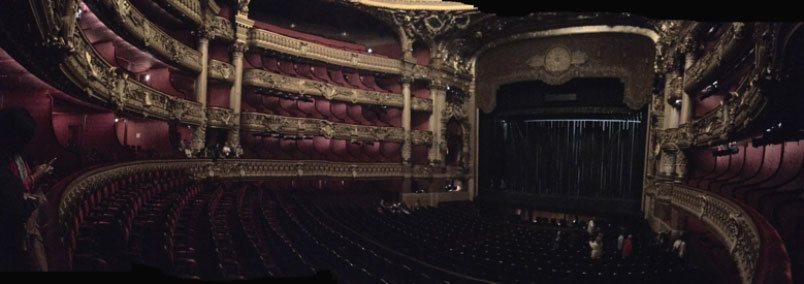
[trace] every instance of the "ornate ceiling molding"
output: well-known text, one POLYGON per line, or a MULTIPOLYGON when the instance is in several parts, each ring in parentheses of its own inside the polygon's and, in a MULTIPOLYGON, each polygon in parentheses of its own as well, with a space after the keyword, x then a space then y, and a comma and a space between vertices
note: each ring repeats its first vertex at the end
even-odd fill
POLYGON ((434 0, 347 0, 350 2, 370 6, 389 9, 408 10, 448 11, 455 11, 476 10, 477 8, 473 6, 457 2, 434 0))
MULTIPOLYGON (((399 94, 370 91, 342 87, 324 82, 286 76, 259 69, 251 69, 245 71, 243 77, 243 83, 247 85, 273 89, 293 93, 304 94, 324 97, 329 100, 341 101, 360 104, 381 105, 399 107, 403 107, 403 97, 399 94)), ((419 111, 432 112, 432 101, 429 99, 417 98, 411 98, 412 110, 419 111)))

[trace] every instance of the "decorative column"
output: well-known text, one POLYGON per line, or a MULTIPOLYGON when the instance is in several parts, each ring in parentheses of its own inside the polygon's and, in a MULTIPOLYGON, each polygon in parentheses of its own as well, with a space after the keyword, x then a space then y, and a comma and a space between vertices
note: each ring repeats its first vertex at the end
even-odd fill
POLYGON ((413 80, 412 76, 403 75, 402 82, 403 106, 402 124, 404 132, 404 138, 402 148, 402 157, 403 163, 407 165, 410 164, 411 156, 411 88, 411 84, 413 80))
POLYGON ((444 125, 442 117, 443 110, 446 100, 446 87, 440 80, 433 80, 430 84, 430 93, 433 106, 429 121, 430 130, 432 134, 432 138, 430 150, 428 156, 431 165, 434 166, 441 165, 443 161, 441 150, 443 142, 443 129, 444 125))
POLYGON ((685 83, 686 79, 685 75, 687 70, 692 66, 695 60, 693 52, 694 48, 694 40, 688 36, 684 41, 682 46, 682 50, 684 58, 684 64, 683 69, 681 72, 682 83, 679 89, 682 101, 679 120, 679 124, 684 124, 689 122, 691 118, 693 109, 692 108, 692 98, 684 90, 685 83))
POLYGON ((227 137, 227 143, 230 147, 237 148, 240 144, 240 138, 239 134, 242 93, 242 88, 243 62, 244 52, 248 49, 248 45, 244 42, 237 41, 232 47, 232 63, 235 69, 235 77, 233 85, 230 91, 230 99, 229 97, 230 107, 233 112, 233 117, 232 126, 227 137))
POLYGON ((243 60, 244 54, 248 49, 247 38, 248 40, 248 31, 253 27, 254 21, 248 18, 248 5, 249 1, 240 0, 239 3, 239 10, 235 17, 236 27, 236 40, 232 47, 232 64, 235 70, 235 76, 233 85, 230 91, 230 107, 233 112, 233 125, 227 137, 227 144, 234 149, 240 148, 240 123, 242 92, 243 66, 243 60))
MULTIPOLYGON (((198 38, 198 50, 201 54, 201 71, 196 80, 195 92, 196 96, 196 101, 200 103, 202 110, 206 110, 207 101, 208 71, 208 67, 209 55, 208 51, 209 45, 209 34, 205 27, 203 27, 197 32, 198 38)), ((206 132, 206 111, 201 114, 204 116, 203 123, 194 129, 193 130, 193 140, 190 148, 196 153, 201 151, 205 148, 206 132)))

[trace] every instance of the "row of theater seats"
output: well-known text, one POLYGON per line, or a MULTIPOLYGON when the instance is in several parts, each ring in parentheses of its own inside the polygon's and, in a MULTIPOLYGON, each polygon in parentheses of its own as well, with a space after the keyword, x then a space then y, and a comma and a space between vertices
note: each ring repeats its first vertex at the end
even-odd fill
POLYGON ((307 97, 303 99, 291 97, 279 92, 274 95, 257 93, 253 90, 249 90, 244 93, 246 104, 244 111, 253 111, 289 117, 309 118, 327 120, 333 122, 368 126, 391 127, 401 127, 402 110, 398 107, 356 104, 348 102, 329 100, 319 97, 307 97))
POLYGON ((683 263, 665 252, 657 251, 643 252, 623 260, 610 245, 606 250, 604 259, 591 261, 585 239, 577 243, 563 243, 559 249, 553 250, 552 241, 555 236, 555 230, 504 224, 481 219, 463 209, 453 210, 446 208, 417 210, 413 215, 378 213, 374 208, 360 208, 328 205, 324 215, 338 220, 369 238, 428 263, 469 276, 505 283, 530 282, 534 279, 541 279, 549 283, 597 282, 623 283, 629 281, 648 281, 664 283, 688 283, 695 280, 687 277, 689 270, 683 263))
POLYGON ((265 136, 256 136, 248 134, 241 139, 247 155, 253 155, 258 158, 268 159, 318 160, 344 162, 401 162, 401 144, 397 142, 381 141, 370 142, 366 141, 351 142, 346 140, 336 139, 329 139, 320 136, 306 137, 300 139, 287 137, 265 136))
POLYGON ((137 174, 113 181, 100 188, 86 190, 81 206, 76 210, 71 223, 65 230, 67 232, 65 242, 68 256, 73 256, 74 267, 80 270, 106 269, 113 270, 124 270, 130 267, 130 263, 118 260, 126 258, 122 253, 127 250, 134 261, 149 261, 154 259, 153 255, 165 254, 173 249, 172 239, 176 232, 175 228, 179 213, 184 206, 193 199, 200 189, 199 185, 180 172, 169 171, 137 174), (146 240, 158 237, 162 246, 154 246, 146 240), (162 248, 157 251, 144 251, 143 248, 162 248))
POLYGON ((137 178, 115 190, 113 198, 102 198, 79 228, 73 267, 78 270, 127 270, 132 263, 142 263, 181 277, 214 280, 309 276, 321 271, 330 271, 340 283, 465 283, 482 279, 500 282, 564 281, 573 282, 591 282, 654 281, 658 282, 689 281, 689 270, 684 264, 660 252, 639 252, 631 259, 621 259, 608 247, 604 259, 595 261, 588 259, 588 250, 580 244, 567 244, 556 250, 550 249, 555 230, 508 224, 480 217, 474 205, 446 206, 442 208, 416 210, 412 215, 381 213, 366 205, 377 204, 378 195, 339 197, 325 196, 319 192, 302 194, 278 188, 261 188, 253 185, 234 183, 212 183, 203 188, 197 183, 170 174, 153 180, 137 178))

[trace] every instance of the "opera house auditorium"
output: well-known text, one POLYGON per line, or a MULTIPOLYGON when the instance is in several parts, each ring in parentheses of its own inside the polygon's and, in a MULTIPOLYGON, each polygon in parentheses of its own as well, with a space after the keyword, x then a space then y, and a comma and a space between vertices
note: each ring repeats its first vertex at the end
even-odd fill
POLYGON ((804 92, 804 32, 801 22, 725 22, 654 18, 631 12, 540 12, 498 15, 466 3, 426 0, 6 0, 0 12, 0 271, 40 275, 140 277, 146 281, 305 281, 335 283, 745 283, 804 283, 804 92))

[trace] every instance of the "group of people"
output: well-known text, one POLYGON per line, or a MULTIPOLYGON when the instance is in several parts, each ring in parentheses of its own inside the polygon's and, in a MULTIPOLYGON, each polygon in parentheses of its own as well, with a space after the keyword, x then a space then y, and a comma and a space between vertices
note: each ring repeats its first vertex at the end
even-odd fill
POLYGON ((56 158, 31 169, 21 155, 34 135, 35 122, 28 111, 22 108, 5 108, 0 111, 0 167, 0 229, 0 271, 47 271, 48 267, 43 237, 40 232, 39 211, 47 201, 43 192, 37 188, 37 183, 44 177, 52 173, 53 169, 52 164, 56 158))

